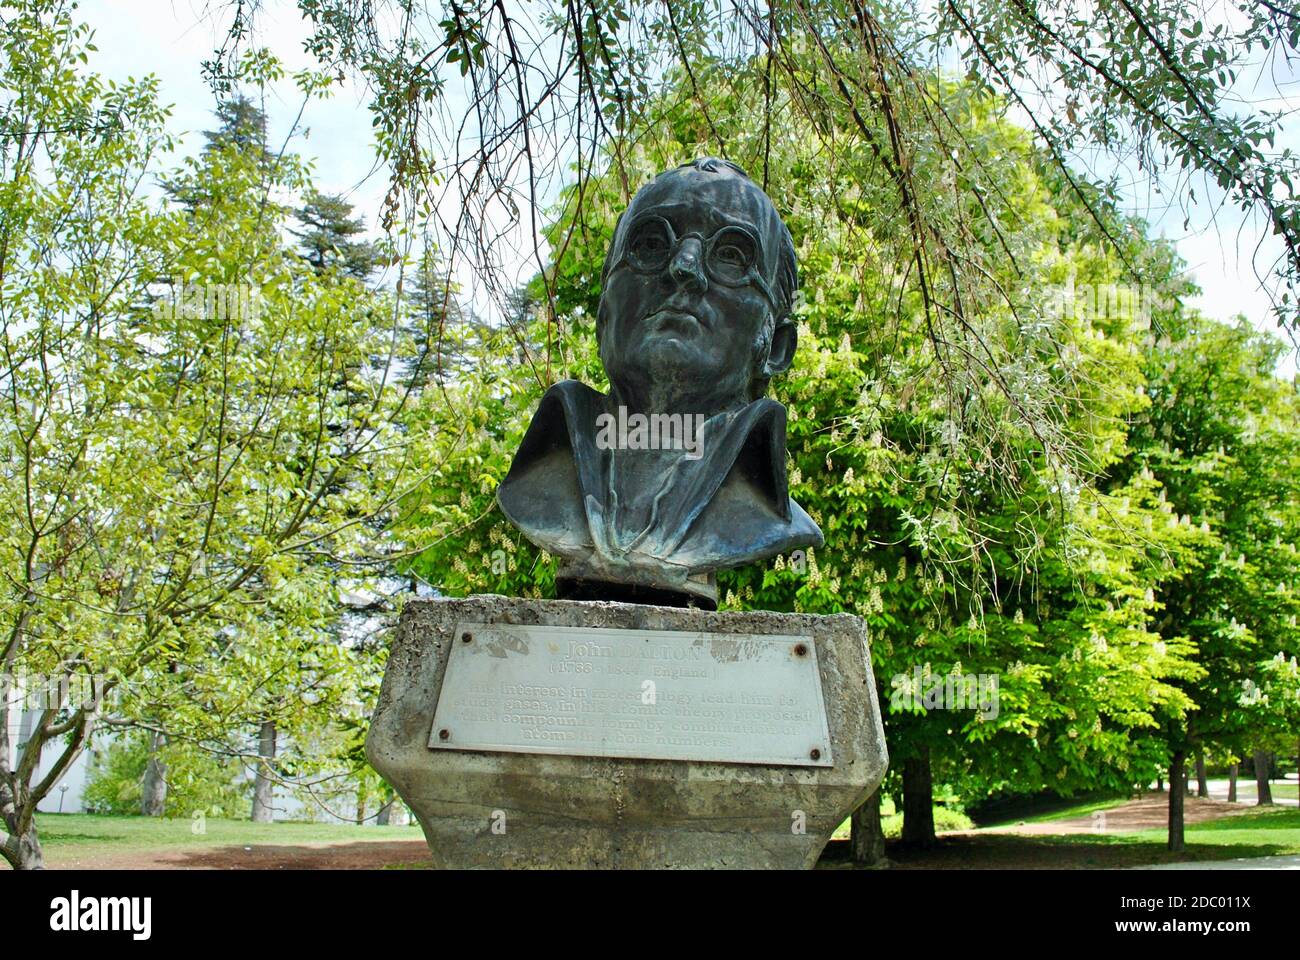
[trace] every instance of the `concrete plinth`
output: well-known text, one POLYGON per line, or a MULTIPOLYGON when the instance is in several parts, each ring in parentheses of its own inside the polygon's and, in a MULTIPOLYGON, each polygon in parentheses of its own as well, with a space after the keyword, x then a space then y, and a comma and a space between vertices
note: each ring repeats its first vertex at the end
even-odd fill
POLYGON ((760 612, 718 612, 620 603, 528 600, 479 595, 463 600, 413 601, 407 606, 399 623, 367 743, 369 760, 410 806, 422 825, 436 866, 455 868, 810 868, 832 833, 879 784, 888 760, 862 620, 848 615, 822 616, 760 612), (428 747, 435 713, 457 625, 463 622, 812 637, 824 696, 834 766, 814 767, 439 750, 428 747))

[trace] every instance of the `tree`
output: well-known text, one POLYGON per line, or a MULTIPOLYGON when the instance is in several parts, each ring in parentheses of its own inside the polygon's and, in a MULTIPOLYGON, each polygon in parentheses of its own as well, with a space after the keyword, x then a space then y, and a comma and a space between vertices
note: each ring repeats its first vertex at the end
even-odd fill
POLYGON ((265 111, 249 97, 240 93, 221 99, 215 111, 219 126, 216 130, 204 131, 205 153, 224 153, 232 150, 236 153, 250 157, 260 168, 268 168, 275 162, 269 147, 267 117, 265 111))
MULTIPOLYGON (((5 626, 0 653, 0 853, 15 867, 40 866, 42 855, 32 818, 36 806, 82 751, 99 706, 94 687, 72 707, 62 679, 108 670, 95 649, 126 641, 116 629, 56 643, 81 606, 69 599, 50 600, 51 581, 84 572, 93 495, 73 482, 100 473, 86 462, 97 442, 84 427, 112 416, 112 391, 78 392, 72 385, 79 369, 112 361, 96 344, 109 314, 120 308, 122 282, 140 268, 130 252, 132 236, 157 230, 160 222, 135 194, 152 153, 168 146, 152 79, 112 88, 76 70, 89 38, 85 27, 75 23, 63 3, 23 2, 0 28, 5 52, 0 80, 6 102, 6 132, 0 143, 0 285, 5 290, 0 316, 4 355, 0 379, 6 413, 0 421, 0 546, 6 578, 0 608, 5 626), (29 697, 31 686, 42 688, 34 703, 35 725, 16 755, 9 739, 9 715, 29 697), (36 773, 45 744, 64 742, 53 767, 37 780, 36 773), (54 675, 54 684, 33 683, 37 674, 54 675)), ((85 581, 78 599, 87 611, 115 613, 132 605, 139 583, 125 578, 114 557, 104 557, 93 582, 85 581)))
MULTIPOLYGON (((1294 546, 1300 514, 1300 425, 1295 388, 1272 374, 1282 346, 1275 338, 1255 333, 1247 324, 1227 325, 1188 311, 1167 315, 1161 335, 1152 337, 1144 357, 1150 405, 1131 427, 1132 452, 1116 476, 1144 471, 1161 485, 1161 505, 1169 517, 1200 531, 1193 546, 1159 586, 1163 615, 1157 627, 1165 639, 1190 637, 1197 646, 1198 673, 1178 684, 1197 707, 1184 719, 1171 719, 1166 735, 1171 755, 1170 849, 1182 849, 1181 790, 1172 789, 1190 756, 1209 747, 1240 755, 1261 744, 1260 736, 1287 724, 1285 713, 1269 716, 1269 706, 1251 696, 1261 681, 1261 665, 1277 655, 1293 657, 1300 647, 1296 624, 1300 601, 1294 588, 1297 562, 1294 546)), ((1286 698, 1278 698, 1270 706, 1281 708, 1286 698)))
POLYGON ((1253 721, 1255 751, 1252 758, 1257 782, 1257 804, 1264 805, 1273 803, 1271 790, 1272 756, 1296 745, 1297 732, 1300 728, 1300 658, 1280 650, 1270 659, 1256 666, 1260 680, 1248 684, 1243 700, 1253 721))
MULTIPOLYGON (((330 639, 339 569, 367 572, 388 563, 371 538, 414 478, 409 447, 421 439, 398 427, 407 400, 394 371, 371 362, 387 355, 392 333, 358 321, 357 281, 328 272, 319 275, 281 241, 287 212, 266 200, 267 176, 276 190, 306 189, 301 164, 288 154, 270 169, 229 143, 191 160, 173 179, 192 184, 204 204, 166 207, 140 197, 138 188, 168 142, 153 80, 111 87, 78 66, 87 60, 87 34, 61 2, 33 0, 4 21, 0 81, 16 136, 0 139, 0 357, 0 571, 0 621, 7 625, 0 641, 0 853, 16 868, 35 868, 43 863, 34 812, 105 721, 160 730, 169 741, 247 756, 237 732, 266 719, 266 705, 254 694, 272 684, 279 697, 275 721, 310 726, 348 704, 354 654, 330 639), (15 752, 7 734, 16 683, 54 680, 23 746, 15 752), (72 680, 83 680, 94 695, 80 697, 72 680), (36 776, 47 750, 54 762, 36 776)), ((251 63, 253 83, 280 69, 261 57, 251 63)))
MULTIPOLYGON (((254 169, 260 178, 258 189, 265 194, 274 180, 274 158, 268 148, 267 119, 264 111, 245 95, 237 94, 219 103, 215 112, 218 123, 217 129, 204 132, 205 144, 202 155, 211 162, 221 162, 226 156, 237 157, 241 169, 254 169)), ((140 811, 147 816, 162 816, 166 806, 167 778, 161 755, 166 743, 166 734, 161 730, 162 718, 155 717, 149 735, 149 759, 145 769, 140 811)), ((189 216, 199 222, 218 206, 219 198, 211 192, 221 188, 200 176, 179 174, 163 180, 167 194, 180 203, 189 216)), ((169 667, 174 671, 177 664, 173 659, 169 667)))
POLYGON ((353 206, 340 195, 328 195, 309 188, 303 206, 296 211, 296 217, 307 229, 293 232, 299 238, 307 260, 318 273, 331 269, 337 269, 359 280, 365 281, 378 265, 380 254, 372 242, 356 239, 364 234, 365 228, 362 219, 351 217, 353 206))
POLYGON ((410 289, 402 304, 407 317, 407 327, 413 352, 407 363, 406 382, 424 389, 436 382, 441 387, 462 377, 472 375, 486 342, 492 335, 487 325, 458 299, 460 291, 449 275, 447 267, 430 237, 424 235, 418 257, 403 276, 402 290, 410 289))
POLYGON ((147 790, 146 768, 155 759, 166 769, 167 789, 162 798, 163 810, 151 815, 191 818, 197 813, 207 816, 230 816, 245 806, 247 789, 237 764, 185 744, 167 744, 156 750, 149 742, 150 732, 126 731, 97 748, 93 747, 83 802, 88 812, 115 815, 138 815, 142 813, 141 804, 147 790))
MULTIPOLYGON (((205 158, 232 153, 249 159, 262 173, 262 185, 264 196, 269 188, 275 160, 268 143, 267 117, 263 109, 244 93, 236 93, 219 101, 215 112, 218 125, 215 130, 204 131, 205 145, 202 152, 205 158)), ((164 174, 160 179, 166 193, 189 210, 196 211, 213 201, 213 196, 202 194, 203 185, 193 177, 172 176, 164 174)))

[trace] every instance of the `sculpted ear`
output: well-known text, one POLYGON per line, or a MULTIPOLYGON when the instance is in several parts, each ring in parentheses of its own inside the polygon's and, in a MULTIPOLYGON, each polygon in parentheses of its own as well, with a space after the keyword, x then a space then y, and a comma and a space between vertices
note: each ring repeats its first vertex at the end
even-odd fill
POLYGON ((764 377, 768 378, 785 372, 791 365, 797 344, 797 325, 788 317, 777 323, 773 332, 769 354, 763 373, 764 377))

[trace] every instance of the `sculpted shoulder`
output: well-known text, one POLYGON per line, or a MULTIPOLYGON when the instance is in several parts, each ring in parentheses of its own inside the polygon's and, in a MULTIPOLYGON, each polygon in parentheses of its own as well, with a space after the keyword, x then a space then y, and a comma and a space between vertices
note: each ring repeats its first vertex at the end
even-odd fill
POLYGON ((576 449, 570 424, 593 422, 603 406, 604 396, 576 379, 554 383, 545 393, 515 456, 510 469, 498 488, 497 501, 506 517, 537 545, 560 557, 592 547, 585 517, 577 451, 584 447, 580 437, 576 449))

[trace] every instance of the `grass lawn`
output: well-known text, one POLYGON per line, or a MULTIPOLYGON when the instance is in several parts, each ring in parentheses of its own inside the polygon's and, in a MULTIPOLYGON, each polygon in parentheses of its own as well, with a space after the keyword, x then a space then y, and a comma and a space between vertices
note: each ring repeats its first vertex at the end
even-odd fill
POLYGON ((209 846, 244 846, 256 844, 302 844, 332 842, 419 840, 424 836, 418 826, 386 827, 304 822, 255 823, 228 819, 206 818, 202 824, 202 833, 195 832, 199 825, 188 819, 164 819, 76 814, 37 814, 37 826, 43 849, 48 859, 55 864, 66 857, 147 850, 198 848, 209 846))
MULTIPOLYGON (((1263 856, 1291 854, 1300 854, 1300 810, 1291 808, 1275 809, 1263 808, 1253 812, 1194 825, 1186 829, 1187 844, 1219 848, 1225 857, 1263 856), (1247 847, 1260 852, 1241 852, 1247 847)), ((1150 830, 1133 834, 1134 842, 1165 841, 1164 831, 1150 830)))
MULTIPOLYGON (((963 813, 940 804, 934 804, 933 811, 936 831, 968 830, 974 826, 971 820, 963 813)), ((882 800, 881 813, 882 830, 887 840, 901 836, 903 817, 902 812, 896 812, 892 800, 886 798, 882 800)), ((841 840, 849 839, 851 831, 851 820, 845 820, 834 833, 832 839, 841 840)))
POLYGON ((1275 798, 1283 798, 1296 799, 1298 790, 1300 786, 1295 783, 1272 782, 1270 786, 1271 795, 1275 798))
MULTIPOLYGON (((1270 789, 1274 798, 1283 798, 1296 799, 1298 786, 1295 782, 1273 781, 1270 784, 1270 789)), ((1238 795, 1245 795, 1253 798, 1256 794, 1256 783, 1253 778, 1243 778, 1238 779, 1238 795)), ((1192 786, 1194 792, 1196 788, 1194 780, 1192 786)))
POLYGON ((1106 810, 1129 803, 1130 797, 1115 797, 1078 803, 1068 806, 1055 808, 1047 812, 982 824, 981 827, 994 827, 1036 823, 1046 823, 1059 820, 1088 817, 1094 812, 1106 810))
MULTIPOLYGON (((1300 809, 1267 809, 1187 827, 1185 837, 1187 850, 1176 854, 1165 849, 1166 835, 1163 829, 1119 833, 1027 836, 1004 834, 972 835, 942 838, 930 849, 909 849, 898 843, 889 844, 888 855, 898 869, 1052 868, 1057 869, 1097 869, 1300 854, 1300 809)), ((829 853, 829 859, 847 859, 847 850, 829 853)))
MULTIPOLYGON (((1085 817, 1096 811, 1109 809, 1130 802, 1128 797, 1117 797, 1080 803, 1065 807, 1060 807, 1045 813, 980 825, 986 827, 1047 822, 1078 817, 1085 817)), ((934 807, 935 827, 938 832, 973 829, 975 825, 964 813, 937 803, 934 807)), ((900 837, 902 828, 902 814, 896 812, 892 801, 886 797, 882 802, 882 829, 887 839, 900 837)), ((833 839, 848 839, 850 835, 850 821, 846 820, 835 832, 833 839)))
MULTIPOLYGON (((208 818, 200 835, 192 832, 191 821, 44 813, 37 820, 49 866, 150 866, 149 852, 180 853, 182 862, 219 867, 275 868, 287 865, 331 868, 343 866, 420 866, 428 862, 421 844, 371 847, 373 841, 422 841, 419 827, 383 827, 301 822, 256 823, 208 818), (326 857, 307 848, 331 843, 326 857), (306 852, 307 860, 284 860, 306 852)), ((1056 835, 971 834, 941 837, 932 849, 910 849, 891 838, 887 855, 899 869, 1058 868, 1116 868, 1151 864, 1300 854, 1300 809, 1266 808, 1187 827, 1185 852, 1173 855, 1166 850, 1164 830, 1056 835)), ((847 843, 833 843, 826 856, 826 866, 847 866, 847 843)), ((1081 816, 1106 807, 1091 803, 1053 812, 1052 818, 1081 816)), ((891 810, 884 819, 888 835, 896 836, 900 816, 891 810)))

